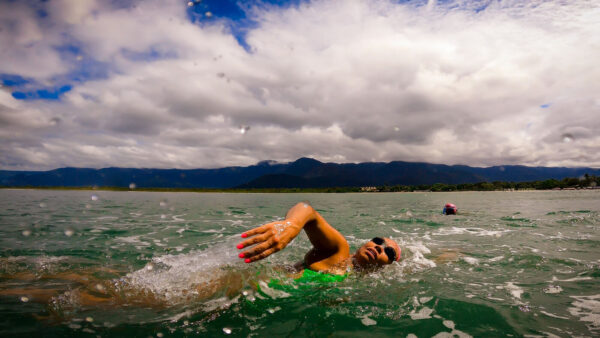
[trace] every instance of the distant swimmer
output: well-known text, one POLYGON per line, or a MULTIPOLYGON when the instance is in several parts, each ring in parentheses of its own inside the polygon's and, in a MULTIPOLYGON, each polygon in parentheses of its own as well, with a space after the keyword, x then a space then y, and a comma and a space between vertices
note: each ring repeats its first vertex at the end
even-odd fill
POLYGON ((304 229, 304 230, 313 246, 305 255, 303 260, 295 264, 297 271, 307 270, 338 275, 343 275, 353 269, 371 271, 399 260, 401 256, 401 249, 394 240, 382 237, 375 237, 359 248, 355 253, 351 255, 349 245, 345 238, 334 228, 311 206, 306 203, 298 203, 287 212, 285 220, 268 223, 242 233, 242 238, 247 238, 236 247, 240 249, 248 249, 238 255, 248 264, 265 258, 283 249, 304 229))
POLYGON ((447 203, 444 208, 442 212, 443 214, 448 215, 456 215, 457 213, 457 208, 454 204, 450 203, 447 203))

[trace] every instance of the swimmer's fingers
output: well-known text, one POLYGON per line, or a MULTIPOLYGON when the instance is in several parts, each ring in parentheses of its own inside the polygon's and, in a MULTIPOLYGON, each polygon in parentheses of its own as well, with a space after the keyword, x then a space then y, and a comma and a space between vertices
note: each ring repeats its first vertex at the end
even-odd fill
POLYGON ((263 259, 278 251, 277 248, 273 247, 264 251, 257 255, 251 257, 245 262, 249 263, 263 259))
POLYGON ((269 231, 254 237, 248 239, 242 242, 238 245, 238 248, 241 249, 258 243, 265 242, 269 239, 269 237, 273 236, 272 232, 269 231))
POLYGON ((246 262, 250 262, 258 260, 268 256, 269 255, 282 249, 282 247, 279 242, 276 238, 271 237, 270 239, 262 243, 255 246, 249 250, 244 252, 240 254, 240 258, 245 258, 246 262), (264 255, 265 251, 268 254, 264 255), (261 258, 255 258, 259 256, 261 258))
POLYGON ((242 237, 244 238, 253 236, 259 234, 265 233, 266 232, 272 228, 272 223, 267 223, 267 224, 254 228, 243 233, 242 232, 242 237))

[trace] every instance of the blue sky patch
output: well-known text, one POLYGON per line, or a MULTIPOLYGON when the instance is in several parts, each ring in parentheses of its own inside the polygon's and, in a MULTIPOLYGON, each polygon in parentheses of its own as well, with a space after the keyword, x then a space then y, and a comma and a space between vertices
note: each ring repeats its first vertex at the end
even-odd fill
POLYGON ((32 81, 21 76, 12 74, 0 74, 0 79, 1 81, 3 86, 13 87, 16 86, 21 86, 27 84, 31 82, 32 81))
POLYGON ((235 0, 205 0, 203 1, 191 1, 195 4, 189 7, 188 12, 188 17, 191 22, 199 24, 209 24, 213 21, 219 19, 226 19, 226 25, 230 32, 238 42, 246 51, 250 52, 251 48, 246 41, 246 34, 252 29, 257 27, 257 22, 247 15, 248 11, 254 7, 274 7, 285 8, 298 5, 307 1, 299 0, 276 0, 248 1, 242 2, 235 0))
POLYGON ((37 99, 54 100, 58 100, 62 94, 66 93, 72 89, 71 85, 65 85, 60 87, 41 89, 26 92, 18 91, 13 92, 12 95, 15 99, 22 100, 33 100, 37 99))

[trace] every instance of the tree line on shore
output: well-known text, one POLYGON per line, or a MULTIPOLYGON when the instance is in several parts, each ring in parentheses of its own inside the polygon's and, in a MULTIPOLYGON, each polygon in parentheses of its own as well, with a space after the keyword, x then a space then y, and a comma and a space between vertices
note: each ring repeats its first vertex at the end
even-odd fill
POLYGON ((431 185, 425 185, 407 186, 401 185, 377 187, 377 191, 389 192, 402 191, 431 191, 435 192, 448 191, 489 191, 522 190, 581 189, 600 187, 600 177, 586 174, 582 177, 578 178, 565 178, 561 180, 553 179, 524 182, 504 182, 500 181, 456 184, 450 184, 438 183, 431 185))

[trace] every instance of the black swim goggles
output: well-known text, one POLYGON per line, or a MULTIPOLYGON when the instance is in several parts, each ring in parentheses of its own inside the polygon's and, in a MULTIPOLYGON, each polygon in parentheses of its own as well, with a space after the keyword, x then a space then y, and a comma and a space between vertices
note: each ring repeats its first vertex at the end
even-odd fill
POLYGON ((371 240, 371 241, 377 245, 384 246, 384 251, 388 257, 390 262, 390 263, 396 260, 397 256, 397 254, 396 250, 392 247, 388 246, 384 239, 380 237, 376 237, 371 240))

